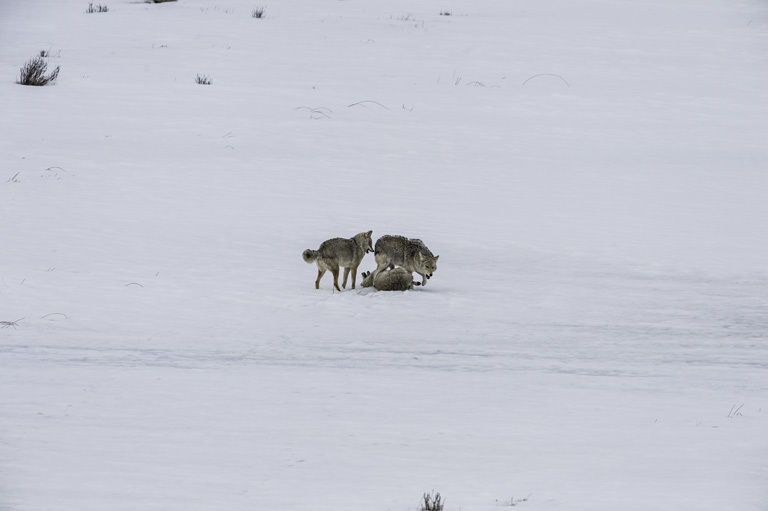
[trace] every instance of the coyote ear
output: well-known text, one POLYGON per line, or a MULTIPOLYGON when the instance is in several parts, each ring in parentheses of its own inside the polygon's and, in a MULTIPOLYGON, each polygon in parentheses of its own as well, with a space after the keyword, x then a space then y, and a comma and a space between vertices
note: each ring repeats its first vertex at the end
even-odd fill
POLYGON ((421 252, 417 253, 419 254, 419 261, 423 261, 424 260, 424 256, 421 252))
POLYGON ((371 237, 372 235, 372 230, 370 230, 366 233, 367 237, 371 237))
POLYGON ((437 261, 439 259, 439 255, 434 257, 434 261, 437 261))

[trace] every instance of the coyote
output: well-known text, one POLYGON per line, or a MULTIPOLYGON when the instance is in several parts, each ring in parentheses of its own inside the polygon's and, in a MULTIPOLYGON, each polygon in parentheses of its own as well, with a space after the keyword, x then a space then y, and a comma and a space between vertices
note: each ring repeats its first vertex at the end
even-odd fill
POLYGON ((422 286, 426 285, 427 279, 431 278, 437 267, 438 256, 434 256, 421 240, 392 235, 385 235, 377 240, 375 247, 375 259, 378 267, 373 271, 373 280, 383 270, 397 266, 401 266, 409 272, 416 272, 422 276, 422 286))
POLYGON ((362 287, 374 287, 380 291, 403 291, 412 289, 421 284, 418 282, 414 282, 412 273, 403 268, 399 267, 394 269, 382 271, 374 278, 372 272, 364 272, 360 275, 364 278, 361 284, 362 287))
POLYGON ((318 267, 318 275, 315 284, 319 290, 319 283, 326 271, 330 270, 333 274, 335 290, 341 291, 338 284, 339 267, 345 267, 342 287, 346 287, 348 275, 352 272, 352 290, 355 286, 357 269, 366 253, 373 251, 372 238, 372 231, 360 233, 349 239, 341 238, 335 238, 322 242, 318 250, 306 249, 301 256, 308 263, 316 262, 318 267))

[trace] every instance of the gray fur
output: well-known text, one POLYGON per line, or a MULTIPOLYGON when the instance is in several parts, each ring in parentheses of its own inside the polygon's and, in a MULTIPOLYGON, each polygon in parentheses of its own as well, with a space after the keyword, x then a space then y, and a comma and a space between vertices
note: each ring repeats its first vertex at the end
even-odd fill
POLYGON ((398 266, 398 268, 383 271, 376 275, 375 280, 372 272, 367 272, 362 273, 363 280, 361 284, 362 287, 374 287, 380 291, 403 291, 412 289, 421 284, 413 281, 413 275, 404 268, 398 266))
POLYGON ((386 235, 378 239, 375 246, 375 259, 378 267, 373 271, 373 280, 383 270, 397 266, 401 266, 410 273, 414 272, 420 274, 423 278, 421 285, 426 285, 427 279, 431 278, 437 267, 438 256, 434 256, 422 241, 418 239, 410 239, 403 236, 393 235, 386 235))
POLYGON ((352 272, 352 290, 355 286, 357 269, 366 253, 373 251, 372 237, 372 231, 360 233, 349 239, 341 238, 335 238, 324 241, 317 250, 306 249, 302 254, 303 259, 308 263, 316 262, 318 269, 318 274, 316 282, 316 289, 319 289, 319 283, 326 271, 330 270, 334 278, 334 286, 336 290, 340 291, 338 283, 339 268, 344 266, 344 275, 342 287, 346 288, 348 276, 352 272))

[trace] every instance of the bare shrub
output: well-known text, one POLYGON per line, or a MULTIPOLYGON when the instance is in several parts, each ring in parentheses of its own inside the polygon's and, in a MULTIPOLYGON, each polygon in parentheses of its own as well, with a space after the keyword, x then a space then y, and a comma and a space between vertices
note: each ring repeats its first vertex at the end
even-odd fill
POLYGON ((419 511, 443 511, 444 507, 444 502, 441 497, 440 493, 423 493, 423 502, 420 506, 419 511))
POLYGON ((195 81, 197 84, 206 85, 211 85, 212 81, 210 77, 206 75, 200 75, 199 73, 196 77, 195 81))
POLYGON ((253 9, 252 13, 252 17, 255 18, 260 19, 264 17, 265 11, 265 7, 261 6, 263 7, 258 7, 253 9))
POLYGON ((56 80, 60 69, 58 65, 50 74, 46 75, 48 64, 42 56, 36 56, 28 61, 20 70, 20 79, 16 82, 23 85, 36 86, 44 86, 56 80))
POLYGON ((108 6, 104 5, 96 5, 95 7, 91 1, 86 11, 86 13, 97 13, 108 12, 108 6))

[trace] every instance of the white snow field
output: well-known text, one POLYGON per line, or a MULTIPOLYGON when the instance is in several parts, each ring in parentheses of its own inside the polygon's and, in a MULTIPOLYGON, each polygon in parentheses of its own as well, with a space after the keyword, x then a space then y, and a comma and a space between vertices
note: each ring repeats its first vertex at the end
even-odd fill
MULTIPOLYGON (((108 13, 86 13, 87 0, 3 0, 0 4, 0 478, 0 511, 418 510, 424 492, 441 492, 447 511, 489 511, 512 506, 530 511, 767 510, 768 502, 768 4, 763 0, 389 0, 283 0, 262 4, 241 0, 184 0, 161 4, 104 0, 108 13), (421 238, 441 259, 427 287, 389 293, 359 288, 333 292, 330 273, 315 290, 316 266, 303 263, 302 250, 366 230, 421 238), (20 66, 44 49, 61 74, 50 87, 17 85, 20 66), (195 84, 196 75, 209 76, 212 85, 195 84), (263 4, 264 19, 251 16, 263 4)), ((359 271, 376 267, 368 254, 359 271)))

